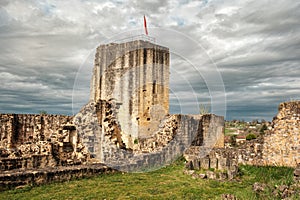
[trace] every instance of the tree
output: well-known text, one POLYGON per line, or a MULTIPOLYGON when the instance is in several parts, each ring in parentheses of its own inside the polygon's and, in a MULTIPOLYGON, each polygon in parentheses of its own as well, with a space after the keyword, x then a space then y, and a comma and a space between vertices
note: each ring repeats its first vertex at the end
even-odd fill
POLYGON ((230 142, 231 146, 236 146, 237 142, 236 144, 236 137, 238 136, 234 135, 231 135, 230 138, 230 142))
POLYGON ((266 132, 264 131, 268 129, 268 128, 266 124, 263 124, 261 128, 260 129, 260 134, 264 134, 266 132))
POLYGON ((48 112, 44 110, 40 110, 39 113, 41 115, 46 115, 47 113, 48 112))

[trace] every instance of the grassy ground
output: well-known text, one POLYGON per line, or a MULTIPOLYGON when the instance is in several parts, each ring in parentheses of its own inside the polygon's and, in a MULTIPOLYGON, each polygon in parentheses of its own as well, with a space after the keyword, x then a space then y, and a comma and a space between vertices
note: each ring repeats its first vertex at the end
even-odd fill
MULTIPOLYGON (((183 161, 178 161, 167 167, 162 168, 156 171, 144 173, 119 173, 100 176, 88 179, 74 180, 69 182, 57 183, 35 187, 28 187, 21 189, 10 190, 0 193, 0 199, 123 199, 213 199, 221 199, 221 194, 227 193, 236 195, 239 199, 274 199, 271 195, 271 189, 267 189, 261 194, 255 194, 252 190, 252 186, 254 182, 267 183, 270 188, 283 184, 289 185, 292 184, 292 179, 293 169, 280 167, 262 167, 242 166, 240 167, 242 175, 233 181, 221 181, 194 179, 191 176, 183 174, 183 169, 184 165, 183 161)), ((296 195, 293 199, 297 199, 296 195)))
POLYGON ((232 133, 236 132, 236 130, 225 128, 225 135, 232 135, 232 133))

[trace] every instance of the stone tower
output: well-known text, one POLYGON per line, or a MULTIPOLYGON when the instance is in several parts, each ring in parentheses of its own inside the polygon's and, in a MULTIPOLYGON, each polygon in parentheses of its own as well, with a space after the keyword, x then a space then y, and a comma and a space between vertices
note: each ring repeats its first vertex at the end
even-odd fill
POLYGON ((108 113, 106 107, 114 107, 114 116, 118 124, 119 129, 114 132, 120 132, 122 136, 122 140, 126 142, 130 138, 132 140, 150 136, 156 132, 162 119, 168 114, 169 108, 169 49, 143 40, 138 40, 124 43, 113 43, 101 45, 97 48, 96 52, 92 79, 91 84, 90 100, 96 103, 97 107, 97 114, 100 125, 107 121, 107 115, 112 113, 108 113))

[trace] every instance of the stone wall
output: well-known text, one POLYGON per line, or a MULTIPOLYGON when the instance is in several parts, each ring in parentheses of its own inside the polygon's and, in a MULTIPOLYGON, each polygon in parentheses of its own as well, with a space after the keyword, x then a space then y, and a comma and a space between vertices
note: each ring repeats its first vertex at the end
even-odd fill
POLYGON ((45 115, 23 114, 0 114, 0 146, 11 148, 13 148, 21 144, 33 142, 43 141, 50 140, 54 137, 57 131, 61 126, 63 124, 71 123, 73 118, 69 116, 55 115, 45 115))
POLYGON ((264 140, 263 157, 267 165, 279 165, 296 167, 300 162, 300 101, 293 101, 291 102, 285 102, 280 104, 278 110, 279 110, 277 116, 273 120, 272 130, 264 136, 264 140))
POLYGON ((77 135, 76 128, 73 123, 73 117, 69 116, 55 115, 44 115, 22 114, 0 114, 0 170, 2 171, 16 169, 23 169, 42 168, 48 166, 58 166, 85 163, 89 157, 89 153, 83 145, 77 135))
MULTIPOLYGON (((192 144, 200 144, 211 148, 216 145, 219 145, 219 138, 223 137, 224 118, 211 114, 200 116, 202 115, 170 115, 163 120, 159 126, 159 129, 150 136, 146 138, 140 138, 135 140, 132 145, 124 146, 118 144, 123 143, 123 137, 120 142, 114 131, 120 127, 113 116, 106 116, 107 120, 101 125, 97 124, 97 111, 94 103, 91 102, 81 110, 74 118, 77 130, 84 143, 92 152, 91 152, 100 162, 104 163, 113 168, 124 171, 144 171, 160 167, 169 163, 181 155, 185 149, 189 147, 192 144)), ((109 106, 112 108, 115 106, 109 106)))
MULTIPOLYGON (((229 179, 233 179, 238 173, 238 160, 236 154, 230 151, 226 151, 222 148, 209 149, 209 151, 203 149, 203 147, 197 146, 193 146, 184 151, 184 156, 187 160, 186 167, 189 170, 200 170, 204 171, 202 175, 198 175, 199 178, 220 179, 220 180, 228 178, 229 179), (203 151, 207 151, 207 155, 203 157, 198 155, 198 153, 203 151)), ((192 175, 198 177, 194 172, 192 175)))
POLYGON ((36 169, 16 170, 7 171, 0 173, 0 191, 11 189, 17 187, 22 187, 30 185, 34 185, 34 186, 43 184, 47 184, 53 182, 58 182, 69 181, 73 179, 84 178, 93 176, 101 174, 112 173, 116 171, 110 168, 109 168, 102 164, 90 164, 88 165, 82 165, 72 166, 57 168, 53 168, 49 167, 36 169))
POLYGON ((279 111, 276 117, 274 117, 272 124, 272 129, 266 132, 261 138, 253 140, 247 141, 235 147, 216 149, 206 149, 201 146, 194 145, 187 149, 184 155, 186 159, 194 165, 199 166, 198 162, 202 159, 213 159, 217 158, 217 162, 221 155, 226 155, 228 162, 237 162, 238 164, 257 165, 283 166, 296 167, 300 162, 300 102, 294 101, 292 102, 284 102, 279 105, 279 111))
POLYGON ((77 131, 73 121, 73 117, 69 116, 55 115, 41 115, 19 114, 0 114, 0 190, 3 190, 26 185, 38 185, 53 182, 67 181, 75 178, 88 177, 99 174, 112 172, 116 171, 101 164, 91 164, 95 161, 90 159, 90 155, 87 149, 82 142, 84 138, 78 137, 77 131))
POLYGON ((192 164, 197 166, 196 162, 203 159, 213 160, 212 162, 217 164, 210 168, 222 169, 226 168, 232 165, 231 162, 235 165, 241 164, 246 165, 265 165, 263 157, 263 140, 261 139, 254 140, 248 141, 236 147, 232 148, 212 148, 208 149, 201 146, 192 146, 185 151, 184 154, 185 159, 192 162, 192 164))

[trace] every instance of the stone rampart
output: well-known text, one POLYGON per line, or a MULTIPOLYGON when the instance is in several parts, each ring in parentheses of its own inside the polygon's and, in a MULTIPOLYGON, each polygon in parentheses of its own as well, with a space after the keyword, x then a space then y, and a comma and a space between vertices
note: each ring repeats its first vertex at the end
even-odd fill
POLYGON ((218 168, 226 167, 227 166, 219 162, 219 159, 225 156, 228 161, 227 164, 231 162, 234 163, 252 165, 260 165, 281 166, 296 167, 300 162, 300 101, 295 101, 291 102, 284 102, 279 105, 279 111, 276 117, 274 117, 272 124, 272 129, 268 131, 260 138, 255 140, 251 140, 237 146, 238 147, 215 149, 210 149, 208 150, 200 146, 195 145, 186 150, 184 154, 185 158, 194 166, 199 166, 199 160, 207 159, 215 163, 219 163, 218 168))

